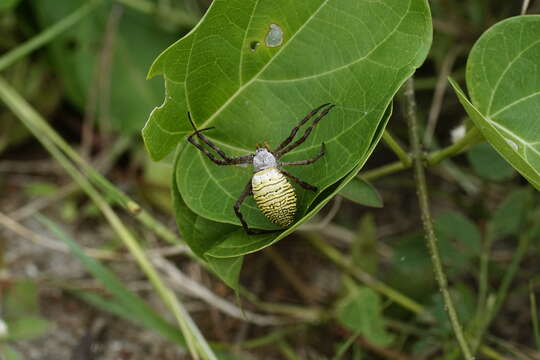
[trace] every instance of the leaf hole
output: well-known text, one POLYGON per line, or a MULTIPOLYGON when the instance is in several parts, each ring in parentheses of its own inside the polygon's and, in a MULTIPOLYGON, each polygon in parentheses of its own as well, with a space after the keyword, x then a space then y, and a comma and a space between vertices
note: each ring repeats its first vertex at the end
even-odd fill
POLYGON ((260 44, 260 42, 258 41, 252 41, 250 44, 250 50, 254 52, 260 44))

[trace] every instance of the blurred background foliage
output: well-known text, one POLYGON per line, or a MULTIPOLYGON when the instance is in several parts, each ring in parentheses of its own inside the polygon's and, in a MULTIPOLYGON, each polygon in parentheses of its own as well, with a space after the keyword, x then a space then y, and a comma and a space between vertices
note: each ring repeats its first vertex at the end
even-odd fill
MULTIPOLYGON (((179 289, 204 336, 218 349, 219 358, 358 359, 459 359, 423 237, 412 176, 406 172, 370 180, 379 193, 369 192, 370 200, 335 199, 313 222, 262 255, 246 257, 239 297, 183 252, 174 253, 168 258, 193 281, 245 311, 266 312, 286 321, 269 326, 217 311, 214 303, 194 292, 195 284, 179 289), (347 271, 351 266, 401 292, 428 312, 422 316, 404 310, 358 280, 358 271, 347 271), (331 244, 348 261, 346 266, 330 260, 320 242, 331 244)), ((142 274, 127 260, 105 262, 116 275, 104 275, 97 263, 84 264, 105 286, 90 279, 75 257, 33 237, 55 237, 33 215, 40 212, 53 219, 82 246, 123 255, 122 245, 100 216, 97 207, 88 200, 9 109, 0 104, 0 213, 22 226, 23 230, 3 219, 0 225, 0 357, 7 359, 174 359, 190 357, 176 346, 184 341, 174 336, 176 330, 161 318, 141 315, 150 311, 131 296, 142 297, 163 314, 142 274), (118 276, 126 288, 115 294, 113 276, 118 276), (128 300, 137 305, 123 312, 128 300)), ((158 54, 193 27, 209 5, 210 0, 121 0, 99 2, 79 21, 45 46, 1 70, 3 76, 72 146, 120 188, 135 198, 174 230, 169 193, 170 164, 149 161, 139 133, 153 107, 164 99, 163 81, 159 78, 146 80, 147 69, 158 54)), ((486 143, 474 146, 467 153, 430 168, 429 183, 437 236, 455 304, 471 344, 484 334, 479 359, 540 359, 540 342, 535 295, 540 287, 539 235, 540 196, 486 143)), ((451 144, 451 131, 462 124, 467 117, 445 80, 450 75, 463 84, 467 54, 478 37, 495 22, 520 13, 522 2, 431 0, 435 39, 427 61, 414 76, 426 149, 436 149, 451 144)), ((81 0, 0 0, 0 53, 4 55, 89 3, 81 0)), ((388 130, 406 143, 407 132, 399 98, 388 130)), ((367 164, 367 171, 394 160, 394 154, 381 144, 367 164)), ((152 232, 138 229, 136 236, 147 249, 167 248, 152 232)), ((540 3, 532 0, 527 13, 540 13, 540 3)), ((364 190, 369 184, 357 183, 352 185, 364 190)), ((130 225, 134 221, 125 214, 122 219, 130 225)))

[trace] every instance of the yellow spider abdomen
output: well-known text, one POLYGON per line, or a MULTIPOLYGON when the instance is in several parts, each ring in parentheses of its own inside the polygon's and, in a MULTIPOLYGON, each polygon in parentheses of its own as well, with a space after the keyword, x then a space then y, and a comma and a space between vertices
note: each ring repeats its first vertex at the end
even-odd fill
POLYGON ((291 225, 294 220, 296 209, 296 195, 294 189, 283 174, 276 168, 268 168, 255 173, 252 178, 252 188, 253 196, 257 205, 263 214, 274 224, 285 227, 291 225))

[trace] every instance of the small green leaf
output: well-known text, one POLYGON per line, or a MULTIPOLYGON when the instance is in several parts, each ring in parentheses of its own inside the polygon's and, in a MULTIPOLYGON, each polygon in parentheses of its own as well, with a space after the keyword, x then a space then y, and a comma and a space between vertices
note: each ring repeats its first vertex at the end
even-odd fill
POLYGON ((449 240, 453 240, 458 243, 459 251, 462 255, 469 256, 473 256, 478 255, 481 249, 481 235, 477 226, 461 213, 452 211, 448 211, 438 215, 435 221, 435 229, 438 236, 449 240))
POLYGON ((352 180, 338 193, 347 199, 362 205, 379 208, 383 206, 383 202, 381 197, 377 190, 373 186, 367 182, 357 177, 352 179, 352 180))
POLYGON ((463 106, 475 124, 487 140, 500 154, 536 188, 540 190, 540 129, 537 125, 540 108, 540 70, 536 65, 540 56, 540 15, 528 15, 507 19, 496 24, 484 33, 474 46, 469 55, 466 72, 467 85, 471 99, 470 103, 455 82, 451 82, 463 106))
POLYGON ((362 287, 357 290, 350 296, 345 299, 338 307, 338 319, 341 324, 353 331, 363 336, 367 339, 375 344, 382 346, 390 344, 393 340, 393 336, 386 332, 381 307, 380 298, 378 294, 372 290, 366 287, 362 287))
POLYGON ((529 189, 519 189, 511 192, 498 207, 487 225, 491 227, 491 229, 494 240, 502 238, 509 235, 518 234, 526 216, 530 205, 532 195, 529 189))
POLYGON ((515 173, 515 172, 511 166, 487 143, 483 143, 473 146, 467 153, 467 157, 475 172, 482 178, 493 181, 503 181, 511 179, 515 173))

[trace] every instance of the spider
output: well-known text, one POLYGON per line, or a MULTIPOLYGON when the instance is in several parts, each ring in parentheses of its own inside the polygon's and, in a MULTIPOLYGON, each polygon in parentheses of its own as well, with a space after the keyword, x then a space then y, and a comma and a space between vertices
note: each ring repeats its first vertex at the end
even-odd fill
POLYGON ((234 205, 234 210, 246 233, 251 235, 277 231, 280 230, 255 230, 249 228, 240 210, 241 205, 249 195, 253 196, 258 207, 268 220, 279 226, 288 227, 293 223, 296 212, 296 195, 293 187, 286 178, 290 179, 305 189, 312 191, 318 191, 316 187, 301 180, 282 168, 283 166, 304 165, 311 164, 320 159, 325 153, 325 143, 321 143, 321 150, 315 157, 305 160, 285 162, 278 161, 282 156, 297 147, 305 141, 318 123, 335 105, 326 103, 309 112, 291 131, 289 135, 277 148, 270 150, 268 145, 257 145, 255 154, 249 154, 237 157, 229 157, 217 146, 202 134, 203 131, 210 130, 212 126, 198 131, 188 111, 188 118, 194 130, 187 140, 203 153, 213 162, 218 165, 227 165, 252 164, 254 169, 253 176, 234 205), (299 128, 317 114, 318 115, 300 138, 293 142, 299 128), (217 158, 198 142, 195 137, 206 144, 222 158, 217 158))

